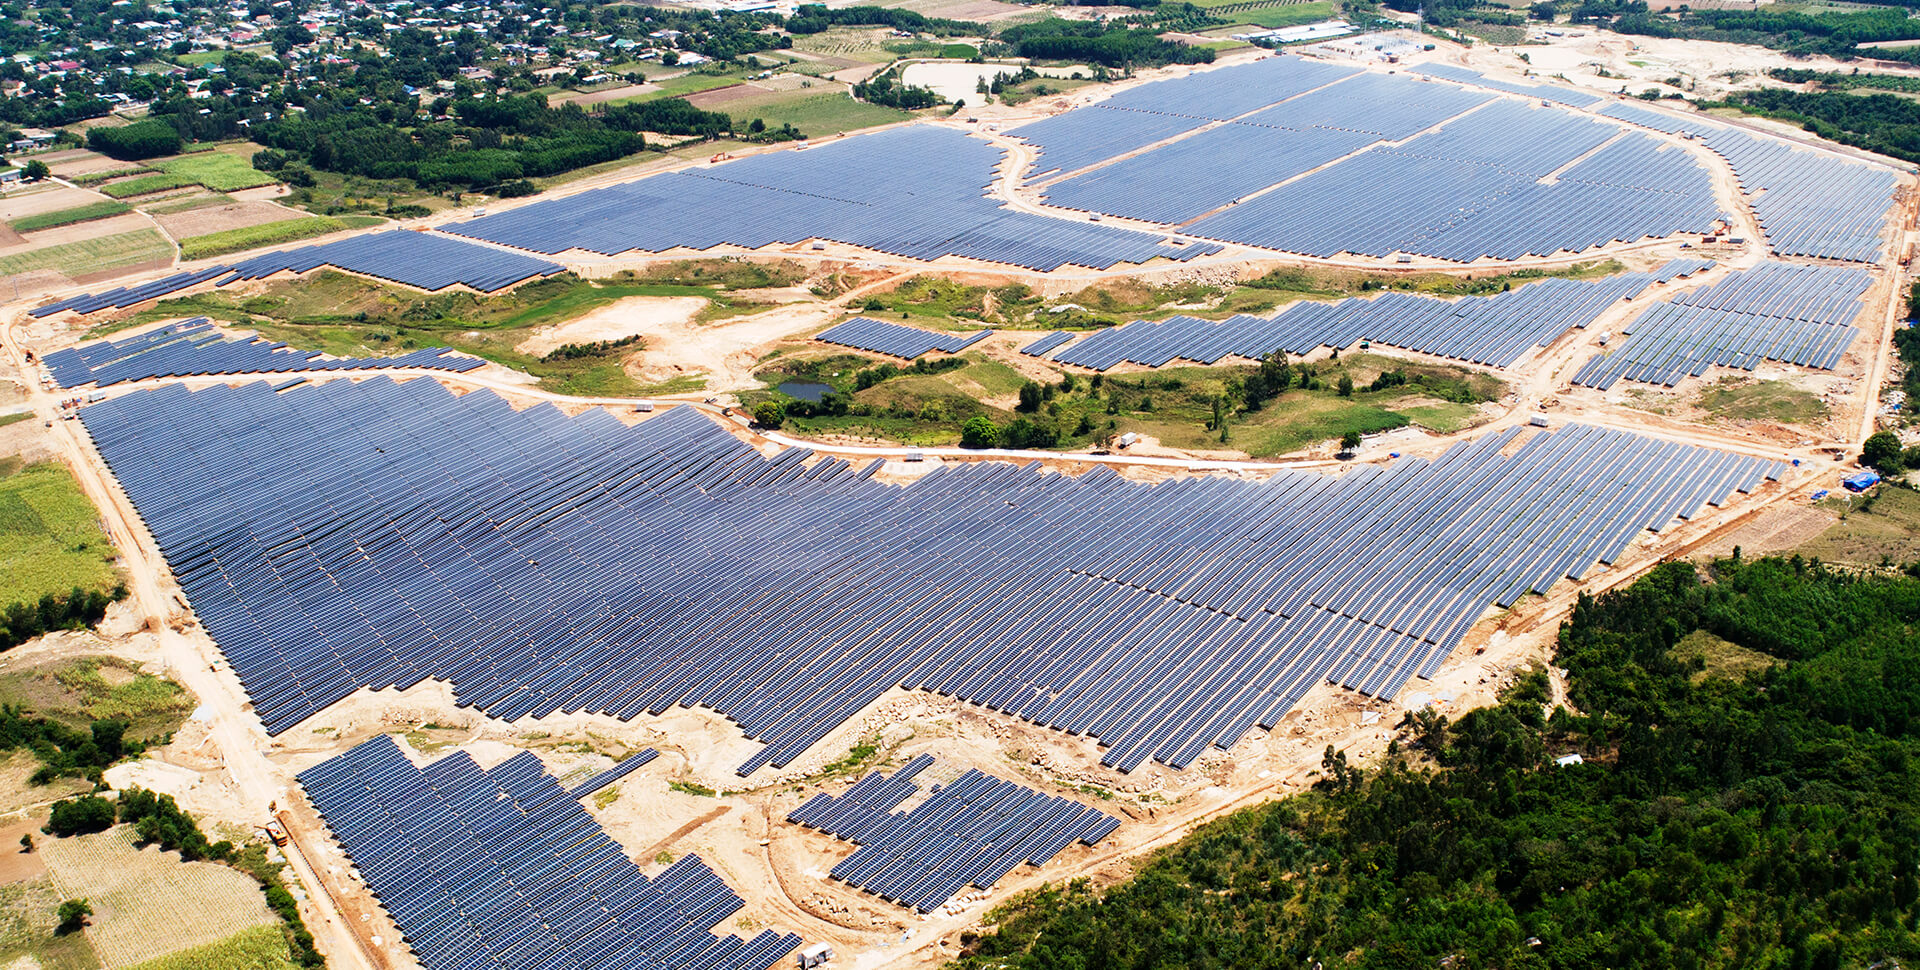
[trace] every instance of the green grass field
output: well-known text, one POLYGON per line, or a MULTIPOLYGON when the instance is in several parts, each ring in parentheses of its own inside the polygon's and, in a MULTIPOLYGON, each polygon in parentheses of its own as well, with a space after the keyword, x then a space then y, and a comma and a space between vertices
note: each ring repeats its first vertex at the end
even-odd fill
POLYGON ((0 674, 0 701, 24 707, 80 730, 98 719, 127 720, 131 738, 161 737, 177 729, 197 703, 193 695, 173 681, 142 671, 137 663, 110 656, 59 657, 33 666, 15 666, 0 674))
POLYGON ((741 76, 729 75, 724 76, 691 73, 657 82, 660 89, 626 98, 610 100, 602 103, 608 105, 635 103, 673 97, 680 97, 741 83, 741 76))
POLYGON ((182 200, 164 202, 142 207, 142 211, 152 215, 161 215, 174 214, 231 203, 235 201, 232 197, 218 193, 198 196, 182 200))
POLYGON ((212 50, 189 53, 184 55, 176 55, 173 59, 180 64, 190 67, 196 67, 223 61, 228 53, 224 50, 212 50))
POLYGON ((1318 22, 1330 19, 1335 16, 1334 4, 1325 0, 1315 2, 1258 7, 1230 12, 1209 11, 1215 16, 1242 24, 1274 29, 1318 22))
POLYGON ((154 260, 171 259, 174 248, 154 228, 134 231, 30 250, 0 257, 0 276, 39 270, 53 270, 72 276, 133 265, 154 260))
POLYGON ((1807 424, 1825 417, 1829 409, 1819 396, 1784 381, 1757 380, 1741 377, 1726 377, 1703 388, 1696 402, 1698 407, 1722 419, 1739 421, 1750 420, 1774 421, 1792 424, 1807 424))
POLYGON ((209 150, 154 162, 153 166, 162 172, 184 178, 217 192, 233 191, 272 184, 278 180, 253 168, 248 159, 235 154, 209 150))
POLYGON ((113 198, 122 199, 196 185, 195 180, 179 175, 162 173, 143 176, 100 186, 99 191, 113 198))
POLYGON ((1795 549, 1795 553, 1829 562, 1873 566, 1887 559, 1899 564, 1920 560, 1920 493, 1882 486, 1866 498, 1855 496, 1850 500, 1837 496, 1824 501, 1821 506, 1844 514, 1844 518, 1828 528, 1823 534, 1795 549))
POLYGON ((0 606, 23 601, 36 602, 47 593, 64 594, 76 586, 89 590, 110 588, 119 580, 112 564, 113 550, 99 524, 97 513, 63 464, 51 461, 18 468, 18 459, 7 459, 0 467, 6 474, 0 481, 0 606))
POLYGON ((15 231, 26 232, 74 224, 109 217, 131 211, 131 206, 118 201, 100 201, 81 206, 23 217, 9 224, 15 231))
POLYGON ((153 171, 145 166, 137 165, 133 165, 124 168, 98 171, 78 174, 65 178, 77 186, 85 187, 95 185, 106 181, 110 179, 153 171))
POLYGON ((321 216, 308 216, 299 218, 242 227, 180 240, 182 259, 200 259, 309 238, 341 230, 348 227, 337 219, 321 216))
POLYGON ((790 123, 807 137, 818 137, 909 120, 914 116, 910 112, 854 100, 841 85, 834 83, 831 90, 803 89, 731 101, 716 107, 743 124, 757 118, 764 120, 771 128, 790 123))

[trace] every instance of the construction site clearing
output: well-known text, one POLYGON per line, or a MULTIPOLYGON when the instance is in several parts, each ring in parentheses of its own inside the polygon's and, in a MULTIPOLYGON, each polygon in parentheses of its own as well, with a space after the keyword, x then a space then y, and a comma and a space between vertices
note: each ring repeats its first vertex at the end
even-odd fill
MULTIPOLYGON (((1696 137, 1636 127, 1603 111, 1625 100, 1554 84, 1568 100, 1589 106, 1526 109, 1600 117, 1615 127, 1608 139, 1645 139, 1651 153, 1684 152, 1726 220, 1652 237, 1539 256, 1461 261, 1399 249, 1367 256, 1359 245, 1316 259, 1272 242, 1221 239, 1218 251, 1178 261, 1119 262, 1102 269, 1064 262, 1050 270, 949 253, 924 259, 823 239, 600 254, 581 247, 539 250, 538 259, 588 279, 690 258, 800 261, 812 275, 769 299, 768 309, 703 322, 689 297, 632 296, 527 336, 521 347, 543 355, 569 343, 640 339, 620 360, 627 375, 651 383, 697 378, 704 386, 644 398, 565 395, 497 362, 463 369, 376 366, 198 373, 184 343, 179 360, 113 384, 60 386, 47 358, 101 346, 90 333, 152 304, 30 315, 85 288, 34 294, 5 306, 0 336, 18 401, 7 408, 34 416, 0 429, 0 447, 65 464, 96 509, 130 594, 96 631, 53 634, 8 655, 10 665, 94 652, 123 659, 180 684, 198 701, 166 745, 108 772, 114 788, 136 785, 174 796, 181 807, 223 831, 273 843, 321 951, 335 966, 387 969, 437 965, 374 894, 365 864, 295 779, 387 736, 423 769, 462 753, 491 773, 525 751, 538 757, 544 776, 569 789, 651 748, 658 757, 576 800, 621 853, 654 883, 692 855, 743 903, 711 928, 745 939, 770 931, 798 942, 761 966, 788 964, 824 943, 838 963, 866 968, 932 966, 956 955, 996 902, 1045 883, 1087 877, 1102 885, 1126 878, 1144 855, 1237 808, 1310 787, 1329 747, 1361 761, 1382 753, 1405 714, 1429 707, 1446 715, 1491 703, 1519 671, 1547 663, 1559 623, 1580 595, 1620 587, 1666 559, 1795 548, 1819 536, 1835 514, 1809 500, 1816 492, 1839 490, 1865 438, 1888 421, 1883 392, 1897 367, 1890 344, 1908 285, 1916 180, 1905 167, 1794 135, 1793 151, 1872 169, 1892 188, 1873 232, 1873 259, 1780 252, 1742 189, 1735 156, 1709 150, 1696 137), (1606 442, 1623 465, 1649 458, 1647 527, 1631 529, 1620 550, 1547 570, 1541 588, 1488 586, 1457 608, 1465 612, 1458 638, 1404 629, 1407 614, 1440 594, 1422 592, 1420 602, 1387 606, 1322 591, 1312 607, 1439 649, 1424 669, 1417 659, 1368 656, 1414 677, 1343 684, 1344 669, 1316 676, 1228 747, 1204 747, 1196 758, 1150 758, 1127 767, 1108 764, 1111 739, 962 698, 956 687, 902 686, 902 676, 875 682, 867 694, 822 677, 839 709, 816 737, 745 728, 755 713, 749 690, 728 690, 728 675, 800 698, 805 689, 779 679, 806 658, 733 658, 700 683, 702 703, 618 706, 584 698, 516 709, 508 699, 474 700, 473 673, 377 681, 352 668, 337 698, 296 677, 312 708, 289 707, 265 690, 258 659, 239 656, 232 612, 190 596, 182 575, 198 576, 200 553, 232 552, 203 520, 197 531, 166 517, 227 487, 242 464, 183 470, 170 482, 204 477, 206 489, 181 489, 178 503, 153 498, 164 492, 131 470, 181 464, 166 435, 169 427, 208 431, 208 440, 228 443, 208 415, 285 415, 290 430, 311 415, 310 434, 339 434, 339 440, 382 440, 372 431, 377 408, 426 407, 455 427, 516 426, 495 403, 542 436, 524 458, 604 477, 576 494, 555 480, 540 497, 494 507, 493 522, 566 515, 548 507, 557 496, 599 528, 606 495, 643 478, 601 471, 592 462, 639 447, 672 463, 676 452, 724 455, 728 500, 772 511, 814 501, 810 488, 883 506, 894 498, 967 483, 994 496, 1004 523, 1055 510, 1043 492, 1100 489, 1148 508, 1155 488, 1238 501, 1228 489, 1312 490, 1323 477, 1327 494, 1418 469, 1484 459, 1487 469, 1558 453, 1556 440, 1606 442), (1200 283, 1226 289, 1283 268, 1366 272, 1386 279, 1433 273, 1473 276, 1617 260, 1621 273, 1655 274, 1678 259, 1712 264, 1696 273, 1652 283, 1498 365, 1465 361, 1439 347, 1389 346, 1372 340, 1367 353, 1496 376, 1506 383, 1501 399, 1479 403, 1460 431, 1407 427, 1365 439, 1356 449, 1329 440, 1262 461, 1227 446, 1197 450, 1164 445, 1149 435, 1068 450, 928 446, 851 433, 812 437, 757 426, 741 396, 765 390, 755 376, 770 360, 846 352, 873 363, 900 362, 886 353, 823 344, 814 337, 862 312, 865 300, 923 275, 967 285, 1022 284, 1046 300, 1104 285, 1200 283), (858 851, 852 844, 787 819, 821 793, 842 796, 874 772, 894 772, 923 754, 934 758, 901 811, 911 812, 933 786, 954 785, 972 771, 1069 800, 1119 820, 1092 844, 1068 843, 1041 866, 1015 865, 989 887, 967 886, 923 913, 857 888, 831 871, 858 851), (1669 385, 1630 378, 1599 388, 1574 378, 1588 362, 1617 352, 1652 308, 1685 302, 1771 264, 1858 272, 1858 299, 1848 296, 1843 318, 1816 325, 1852 328, 1826 367, 1771 360, 1711 361, 1669 385), (1819 409, 1754 415, 1715 401, 1754 386, 1788 391, 1819 409), (1700 502, 1680 493, 1678 478, 1714 479, 1700 502), (816 295, 830 279, 853 283, 834 295, 816 295), (167 415, 166 429, 150 427, 152 415, 167 415)), ((1032 143, 1007 135, 1024 125, 1125 95, 1142 96, 1186 71, 1143 72, 1142 78, 919 126, 1002 151, 987 195, 976 199, 1036 220, 1088 222, 1088 215, 1048 205, 1032 143)), ((1234 600, 1223 578, 1216 590, 1154 572, 1140 551, 1138 560, 1099 563, 1101 583, 1232 614, 1236 621, 1282 623, 1234 600)), ((610 575, 623 555, 658 555, 717 584, 736 583, 759 566, 717 537, 702 560, 657 536, 606 545, 610 575)), ((1085 380, 1101 372, 1020 352, 1047 330, 996 331, 963 350, 1013 370, 1028 381, 1085 380)), ((1803 319, 1792 294, 1704 307, 1720 329, 1698 339, 1718 353, 1763 330, 1750 320, 1803 319)), ((1486 72, 1505 88, 1443 82, 1491 103, 1523 80, 1508 56, 1450 49, 1431 53, 1430 62, 1486 72)), ((88 945, 110 967, 166 951, 99 913, 88 945)), ((648 517, 657 506, 706 509, 664 477, 636 493, 634 521, 695 533, 699 521, 725 522, 715 510, 692 524, 648 517)), ((866 603, 792 582, 793 603, 807 597, 872 621, 860 631, 800 645, 825 652, 843 637, 883 636, 898 614, 857 613, 866 603)), ((1406 538, 1401 560, 1354 567, 1354 576, 1411 573, 1435 555, 1448 536, 1406 538)), ((530 259, 523 247, 486 238, 486 232, 441 225, 425 235, 454 245, 530 259)), ((396 436, 372 460, 389 476, 425 475, 396 436)), ((248 443, 288 467, 312 443, 289 430, 281 441, 248 443)), ((1196 573, 1211 568, 1257 586, 1263 574, 1226 556, 1185 562, 1196 573)), ((22 871, 22 877, 75 883, 82 847, 50 856, 51 875, 22 871)), ((610 187, 599 178, 493 212, 495 224, 526 207, 610 187)), ((104 337, 117 342, 152 334, 157 348, 183 319, 151 320, 104 337)), ((1102 227, 1159 239, 1167 225, 1110 213, 1102 227)), ((1336 56, 1307 61, 1338 73, 1385 76, 1386 67, 1336 56)), ((1291 361, 1323 365, 1358 345, 1287 348, 1291 361)), ((261 293, 302 273, 233 281, 229 293, 261 293)), ((732 617, 703 617, 734 636, 772 635, 732 617)), ((244 323, 211 323, 194 340, 250 334, 244 323)), ((136 850, 96 835, 83 846, 102 858, 136 850)), ((388 567, 368 528, 354 533, 367 561, 388 567)), ((214 930, 239 932, 262 915, 234 910, 214 930)), ((1100 159, 1103 167, 1171 147, 1157 142, 1100 159)), ((759 619, 768 630, 815 619, 800 610, 759 619)), ((1152 374, 1162 365, 1122 362, 1108 369, 1114 376, 1152 374)), ((1775 130, 1715 121, 1742 134, 1785 143, 1775 130)), ((761 552, 789 549, 783 537, 754 533, 761 552)), ((1086 526, 1087 543, 1129 523, 1086 526)), ((45 814, 45 804, 26 800, 17 820, 45 814)), ((520 555, 526 576, 545 576, 546 565, 520 555)), ((361 529, 344 511, 329 522, 341 530, 361 529)), ((260 528, 280 523, 276 512, 255 511, 260 528)), ((702 171, 753 159, 714 157, 702 171)), ((176 266, 127 286, 197 269, 176 266)), ((466 492, 436 497, 468 510, 466 492)), ((178 292, 213 291, 212 276, 178 292)), ((959 547, 927 547, 928 563, 959 547)), ((804 506, 828 522, 831 503, 804 506)), ((1078 685, 1035 681, 1064 695, 1078 685)), ((587 605, 565 619, 603 616, 587 605)), ((1216 306, 1181 307, 1181 312, 1208 315, 1216 306)), ((918 527, 902 524, 898 536, 910 542, 918 527)), ((685 643, 689 655, 721 643, 685 643)), ((986 655, 1016 668, 1026 658, 986 655)), ((829 544, 842 533, 806 534, 829 544)), ((813 522, 785 522, 795 535, 813 522)))

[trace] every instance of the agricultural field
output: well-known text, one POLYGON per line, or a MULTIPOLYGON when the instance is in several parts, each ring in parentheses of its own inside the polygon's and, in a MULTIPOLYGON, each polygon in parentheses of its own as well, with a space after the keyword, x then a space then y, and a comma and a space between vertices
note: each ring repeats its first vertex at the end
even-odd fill
POLYGON ((151 166, 168 174, 183 178, 216 192, 226 192, 273 184, 277 181, 270 175, 254 169, 250 163, 251 154, 259 147, 244 143, 237 151, 215 149, 188 154, 153 162, 151 166))
POLYGON ((99 186, 99 191, 115 199, 123 199, 155 194, 197 185, 196 180, 185 176, 163 173, 138 176, 120 181, 112 181, 99 186))
POLYGON ((126 970, 297 970, 298 966, 289 950, 284 933, 274 925, 251 927, 223 940, 186 949, 134 965, 126 970))
POLYGON ((147 228, 67 243, 57 244, 20 252, 0 255, 0 275, 13 275, 39 270, 52 270, 72 277, 156 261, 171 260, 175 249, 157 230, 147 228))
POLYGON ((96 970, 102 965, 82 933, 60 936, 53 934, 57 924, 56 910, 63 899, 44 867, 35 865, 35 874, 0 884, 0 967, 19 968, 37 967, 41 970, 96 970))
POLYGON ((348 226, 338 220, 323 216, 304 216, 240 227, 180 239, 181 259, 200 259, 306 239, 342 230, 348 226))
POLYGON ((64 465, 52 461, 21 467, 19 458, 0 458, 0 607, 17 602, 34 602, 47 593, 64 594, 77 585, 86 590, 105 590, 117 583, 113 549, 99 526, 97 514, 64 465))
POLYGON ((714 92, 689 99, 698 107, 727 113, 743 124, 759 118, 771 127, 790 124, 811 138, 909 120, 915 115, 903 110, 853 100, 845 84, 820 80, 814 87, 775 92, 757 92, 738 97, 723 97, 741 89, 714 92))
POLYGON ((1268 29, 1275 29, 1324 21, 1336 16, 1334 4, 1325 0, 1315 2, 1268 4, 1236 4, 1209 8, 1208 14, 1242 24, 1268 29))
POLYGON ((131 211, 131 207, 124 203, 104 200, 72 208, 26 216, 12 221, 7 224, 17 232, 26 232, 68 225, 105 218, 131 211))
POLYGON ((266 926, 278 933, 278 919, 267 907, 256 880, 241 871, 216 863, 182 862, 177 853, 137 846, 131 826, 121 825, 96 834, 41 840, 41 849, 61 899, 87 898, 95 913, 83 932, 109 970, 123 970, 182 950, 223 942, 253 927, 266 926))

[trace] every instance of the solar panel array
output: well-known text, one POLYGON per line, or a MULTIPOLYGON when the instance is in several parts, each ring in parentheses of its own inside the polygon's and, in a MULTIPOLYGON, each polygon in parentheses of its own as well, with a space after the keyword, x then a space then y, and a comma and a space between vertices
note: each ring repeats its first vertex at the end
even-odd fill
MULTIPOLYGON (((1709 174, 1687 151, 1591 118, 1502 99, 1394 147, 1378 146, 1183 227, 1196 235, 1322 257, 1348 253, 1378 257, 1400 252, 1466 263, 1487 256, 1508 260, 1687 232, 1706 232, 1722 217, 1709 174)), ((1356 102, 1350 109, 1359 118, 1381 106, 1356 102)), ((1229 158, 1219 164, 1230 169, 1243 162, 1229 158)))
POLYGON ((945 786, 935 786, 928 798, 907 813, 894 810, 920 789, 910 779, 934 760, 922 754, 892 776, 871 773, 839 797, 819 794, 789 815, 787 819, 862 846, 830 871, 833 877, 904 906, 930 913, 969 884, 984 891, 1021 863, 1039 867, 1075 841, 1092 846, 1119 826, 1119 819, 1065 798, 1052 796, 972 770, 945 786))
POLYGON ((577 799, 592 794, 656 759, 658 753, 650 747, 637 752, 571 789, 568 796, 577 799))
POLYGON ((1677 258, 1669 261, 1654 272, 1653 276, 1656 283, 1666 283, 1674 279, 1686 277, 1712 268, 1716 264, 1713 260, 1677 258))
POLYGON ((1119 156, 1215 121, 1224 121, 1358 73, 1355 69, 1284 55, 1236 67, 1195 73, 1181 78, 1139 85, 1097 104, 1024 125, 1009 131, 1039 148, 1040 160, 1034 167, 1035 175, 1074 171, 1092 163, 1119 156))
POLYGON ((29 311, 32 316, 43 317, 67 309, 85 314, 111 308, 122 308, 168 295, 217 277, 216 286, 267 277, 283 271, 303 273, 325 265, 434 292, 459 283, 482 292, 493 292, 537 276, 557 274, 565 269, 552 262, 429 233, 399 230, 370 234, 284 251, 276 251, 233 264, 209 267, 130 288, 121 288, 96 295, 84 294, 29 311))
POLYGON ((899 357, 910 360, 934 351, 957 354, 992 334, 990 329, 963 335, 937 332, 861 317, 857 317, 816 335, 816 340, 899 357))
POLYGON ((1021 348, 1020 352, 1026 355, 1045 358, 1054 350, 1068 342, 1073 338, 1073 334, 1067 331, 1055 331, 1021 348))
POLYGON ((1605 100, 1602 96, 1570 88, 1552 85, 1535 85, 1493 79, 1470 69, 1440 62, 1432 62, 1412 67, 1418 73, 1443 78, 1477 86, 1554 102, 1578 108, 1588 108, 1605 100))
POLYGON ((1176 768, 1274 721, 1323 679, 1382 697, 1437 669, 1484 610, 1618 556, 1635 536, 1777 475, 1777 463, 1581 426, 1533 436, 1507 456, 1517 430, 1457 445, 1435 461, 1408 459, 1339 476, 1286 471, 1263 483, 1208 476, 1138 485, 1105 468, 1073 478, 995 462, 941 467, 903 488, 796 448, 769 458, 691 409, 670 409, 629 428, 600 409, 569 417, 547 404, 519 411, 489 392, 455 395, 434 381, 377 379, 272 390, 265 384, 134 392, 83 409, 82 421, 157 540, 189 601, 240 677, 268 731, 278 733, 357 690, 446 680, 458 702, 507 720, 566 709, 629 718, 679 705, 710 707, 765 744, 739 770, 785 765, 895 686, 935 691, 1103 743, 1105 762, 1128 771, 1152 757, 1176 768))
POLYGON ((250 337, 226 338, 217 332, 203 316, 126 338, 59 350, 42 358, 54 380, 64 389, 91 383, 104 387, 123 382, 163 377, 308 371, 413 368, 462 372, 485 366, 485 360, 452 355, 451 347, 424 348, 403 355, 381 358, 324 358, 316 352, 294 350, 281 343, 250 337))
POLYGON ((1004 208, 984 192, 1006 152, 991 143, 944 127, 918 125, 844 139, 824 146, 752 156, 709 169, 674 172, 526 206, 449 227, 445 231, 548 254, 577 248, 609 255, 635 250, 658 252, 683 247, 702 251, 725 243, 750 249, 826 238, 912 259, 931 260, 950 255, 1048 271, 1070 264, 1100 269, 1162 257, 1181 260, 1220 250, 1210 244, 1171 245, 1140 231, 1044 216, 1004 208))
POLYGON ((390 737, 382 735, 300 773, 299 782, 426 970, 585 968, 600 970, 765 970, 800 945, 798 936, 764 931, 748 941, 712 929, 745 905, 695 854, 686 856, 649 880, 566 790, 545 773, 537 756, 525 751, 488 770, 461 751, 423 768, 415 767, 390 737))
POLYGON ((1851 323, 1863 307, 1859 301, 1873 282, 1868 272, 1856 268, 1795 265, 1770 261, 1732 274, 1709 287, 1654 306, 1622 330, 1631 335, 1610 352, 1595 355, 1574 375, 1573 383, 1605 389, 1624 379, 1672 386, 1688 376, 1700 376, 1709 366, 1728 366, 1751 370, 1763 359, 1825 369, 1835 367, 1858 333, 1851 323))
POLYGON ((1239 315, 1217 322, 1179 315, 1160 322, 1143 321, 1095 332, 1053 356, 1060 362, 1103 371, 1126 361, 1156 368, 1179 358, 1212 365, 1227 357, 1258 359, 1278 350, 1301 355, 1323 346, 1344 348, 1368 341, 1490 366, 1509 366, 1531 348, 1549 343, 1570 329, 1585 327, 1615 303, 1638 295, 1653 281, 1649 274, 1631 273, 1594 281, 1548 279, 1488 297, 1468 297, 1451 300, 1393 292, 1372 299, 1352 298, 1329 303, 1302 301, 1269 318, 1239 315))
POLYGON ((1694 134, 1733 168, 1775 253, 1876 263, 1884 253, 1883 231, 1898 182, 1896 174, 1884 167, 1845 159, 1829 153, 1799 148, 1779 140, 1758 137, 1705 118, 1680 118, 1635 105, 1616 103, 1601 109, 1602 113, 1662 132, 1694 134))

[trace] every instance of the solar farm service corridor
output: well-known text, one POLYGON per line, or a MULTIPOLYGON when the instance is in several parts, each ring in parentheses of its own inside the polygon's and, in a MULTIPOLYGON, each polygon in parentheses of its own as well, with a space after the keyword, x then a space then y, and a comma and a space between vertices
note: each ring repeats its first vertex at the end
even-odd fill
POLYGON ((518 412, 489 391, 456 396, 432 380, 378 378, 273 392, 266 384, 136 392, 86 408, 83 421, 159 542, 195 609, 240 676, 268 730, 279 733, 357 690, 447 680, 460 702, 505 719, 577 709, 628 718, 680 704, 715 709, 765 746, 738 771, 784 765, 894 686, 936 691, 1101 742, 1106 763, 1129 771, 1151 758, 1177 768, 1278 718, 1323 679, 1381 696, 1437 669, 1484 610, 1616 558, 1633 538, 1779 474, 1777 463, 1579 425, 1544 433, 1514 429, 1453 447, 1436 461, 1409 459, 1341 474, 1285 473, 1263 483, 1203 476, 1143 486, 1104 469, 1074 478, 996 463, 944 467, 903 488, 799 448, 768 458, 689 407, 669 410, 630 428, 599 409, 571 418, 549 405, 518 412))

